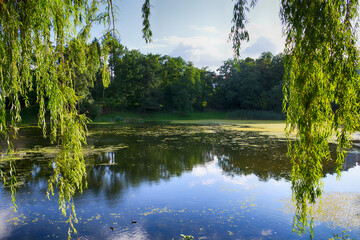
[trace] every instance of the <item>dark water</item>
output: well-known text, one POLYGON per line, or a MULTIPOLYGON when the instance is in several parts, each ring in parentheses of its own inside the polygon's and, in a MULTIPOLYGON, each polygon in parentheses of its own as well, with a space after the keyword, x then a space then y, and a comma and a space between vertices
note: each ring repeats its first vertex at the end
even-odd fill
MULTIPOLYGON (((180 234, 192 235, 197 239, 309 239, 309 233, 301 237, 292 231, 292 223, 294 211, 291 203, 290 164, 286 154, 286 144, 285 140, 263 136, 250 132, 236 132, 224 131, 220 127, 172 126, 155 126, 105 126, 91 127, 86 153, 88 187, 83 194, 75 196, 75 204, 79 222, 76 226, 79 234, 73 235, 73 239, 181 239, 180 234)), ((52 172, 51 160, 57 150, 41 137, 41 132, 34 128, 21 129, 21 137, 15 142, 19 158, 16 162, 18 180, 23 184, 18 190, 16 196, 18 211, 13 212, 9 189, 5 188, 0 189, 0 239, 67 239, 68 224, 58 209, 57 196, 46 199, 47 181, 52 172)), ((315 219, 315 239, 328 239, 345 230, 352 238, 359 239, 360 219, 360 156, 355 149, 347 158, 341 180, 337 182, 333 166, 329 164, 324 165, 324 214, 319 214, 315 219)))

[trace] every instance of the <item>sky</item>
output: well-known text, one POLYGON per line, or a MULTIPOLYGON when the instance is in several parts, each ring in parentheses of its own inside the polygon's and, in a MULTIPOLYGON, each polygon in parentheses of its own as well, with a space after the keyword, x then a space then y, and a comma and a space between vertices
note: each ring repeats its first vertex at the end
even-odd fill
MULTIPOLYGON (((234 1, 230 0, 151 0, 151 14, 150 19, 151 29, 153 33, 152 42, 147 45, 142 37, 142 25, 141 10, 144 0, 114 0, 117 7, 116 11, 116 28, 120 36, 121 43, 129 49, 139 49, 143 54, 150 53, 180 57, 187 61, 191 61, 195 66, 200 68, 207 67, 214 71, 220 67, 222 62, 234 57, 232 43, 227 40, 232 26, 231 22, 232 18, 234 1)), ((279 13, 280 0, 260 0, 255 8, 248 13, 248 19, 247 28, 250 34, 250 41, 242 43, 241 52, 241 58, 251 57, 258 58, 262 52, 269 51, 275 55, 283 51, 284 45, 284 39, 282 36, 282 28, 279 13)), ((103 31, 99 25, 93 29, 92 36, 97 37, 102 36, 103 31)))

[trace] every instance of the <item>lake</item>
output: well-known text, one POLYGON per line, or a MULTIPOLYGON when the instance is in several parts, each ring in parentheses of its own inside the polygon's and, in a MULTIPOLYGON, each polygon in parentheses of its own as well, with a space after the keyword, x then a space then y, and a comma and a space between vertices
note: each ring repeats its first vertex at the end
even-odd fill
MULTIPOLYGON (((75 226, 78 232, 73 239, 181 239, 180 234, 191 235, 196 239, 309 239, 309 233, 300 236, 293 232, 294 205, 291 200, 292 195, 290 179, 291 165, 287 156, 287 144, 285 139, 275 134, 265 134, 261 131, 252 131, 249 126, 243 126, 236 130, 218 125, 135 125, 90 125, 89 130, 88 143, 84 151, 86 157, 88 186, 83 193, 73 197, 79 222, 75 226)), ((13 211, 9 188, 0 188, 0 239, 66 239, 69 226, 59 210, 57 194, 48 200, 46 196, 48 178, 52 173, 51 161, 58 149, 43 138, 39 129, 33 127, 21 128, 19 138, 15 140, 17 177, 20 186, 16 194, 18 212, 13 211)), ((314 231, 315 239, 330 239, 336 234, 340 236, 350 235, 354 239, 360 239, 360 155, 357 142, 346 159, 340 181, 336 180, 334 166, 331 162, 324 165, 324 189, 322 210, 314 213, 315 227, 314 231)), ((1 164, 6 168, 8 164, 3 153, 1 164)))

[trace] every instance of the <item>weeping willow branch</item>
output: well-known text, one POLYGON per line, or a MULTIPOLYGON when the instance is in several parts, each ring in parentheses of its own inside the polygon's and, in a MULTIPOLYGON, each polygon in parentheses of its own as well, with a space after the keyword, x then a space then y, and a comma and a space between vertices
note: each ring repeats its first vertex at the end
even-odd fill
MULTIPOLYGON (((337 167, 336 171, 339 176, 347 149, 351 146, 351 135, 359 126, 360 109, 359 94, 360 90, 358 68, 359 70, 359 54, 356 46, 357 38, 356 33, 358 26, 358 0, 334 0, 330 1, 316 0, 282 0, 280 14, 286 39, 285 52, 286 57, 285 61, 284 94, 283 110, 287 113, 286 128, 287 137, 291 134, 296 134, 296 141, 289 140, 288 147, 288 153, 293 165, 291 176, 293 199, 297 206, 294 221, 294 230, 301 234, 305 232, 306 227, 310 227, 311 235, 313 225, 311 214, 312 210, 311 205, 320 198, 322 191, 322 166, 325 161, 335 161, 337 167), (335 138, 337 145, 337 159, 330 159, 329 144, 335 138)), ((233 43, 233 48, 236 56, 240 56, 240 41, 249 40, 249 34, 245 27, 247 22, 246 12, 258 2, 254 1, 237 0, 234 6, 233 26, 229 38, 233 43)))
POLYGON ((285 27, 286 43, 285 52, 287 56, 284 92, 284 110, 287 114, 286 129, 288 134, 295 132, 298 140, 294 142, 289 141, 289 153, 293 166, 291 178, 293 194, 293 198, 297 206, 294 222, 294 230, 300 233, 304 232, 307 225, 312 231, 312 220, 308 221, 308 217, 312 213, 311 206, 322 194, 322 166, 325 161, 331 160, 328 143, 335 137, 337 144, 337 156, 335 160, 337 165, 337 172, 339 176, 346 151, 351 145, 351 135, 359 125, 359 76, 357 72, 359 59, 356 43, 356 28, 352 28, 350 23, 354 23, 357 28, 357 1, 344 1, 338 0, 330 1, 282 0, 281 17, 285 27))
POLYGON ((150 43, 151 42, 152 32, 150 28, 150 19, 149 21, 150 15, 150 9, 151 5, 150 4, 150 0, 145 0, 145 1, 142 8, 143 27, 142 31, 143 33, 143 38, 144 38, 146 43, 150 43))
POLYGON ((236 0, 236 2, 234 5, 233 13, 233 17, 232 21, 233 25, 231 29, 231 31, 229 35, 229 39, 233 44, 233 49, 236 57, 240 57, 240 52, 241 42, 244 41, 249 41, 250 37, 248 32, 245 27, 245 25, 248 21, 246 17, 246 13, 249 12, 250 8, 254 8, 255 7, 258 0, 251 0, 249 5, 247 0, 236 0))
MULTIPOLYGON (((49 137, 51 141, 60 145, 61 150, 52 163, 54 173, 49 182, 47 195, 54 194, 54 189, 58 188, 59 206, 63 214, 69 216, 68 221, 70 225, 69 232, 76 231, 73 223, 77 222, 74 205, 72 199, 75 192, 81 192, 86 185, 85 179, 86 175, 84 160, 82 153, 82 145, 86 143, 86 124, 88 120, 85 116, 78 113, 76 106, 81 98, 81 93, 77 92, 76 81, 79 76, 89 79, 89 85, 93 84, 95 73, 100 71, 105 88, 109 85, 110 79, 107 61, 110 47, 115 36, 115 7, 112 0, 69 0, 50 1, 46 0, 0 0, 0 131, 7 143, 10 168, 6 173, 0 165, 0 171, 3 183, 11 186, 12 198, 15 208, 16 177, 15 162, 10 158, 13 147, 11 141, 17 134, 17 126, 21 121, 21 108, 20 99, 24 99, 25 106, 29 105, 27 94, 31 91, 35 90, 39 107, 38 126, 42 128, 44 137, 49 137), (103 37, 101 47, 98 41, 88 45, 92 24, 97 22, 107 24, 111 30, 103 37), (103 3, 109 12, 97 14, 103 3)), ((144 29, 144 35, 147 42, 151 41, 151 35, 149 19, 150 13, 150 0, 146 0, 143 7, 144 29)))
MULTIPOLYGON (((21 120, 20 113, 21 109, 20 98, 25 99, 25 106, 28 106, 27 95, 35 86, 39 108, 39 119, 38 124, 43 130, 44 137, 49 137, 51 141, 59 144, 62 149, 54 160, 54 175, 50 178, 48 193, 54 194, 54 186, 58 188, 59 206, 64 215, 68 215, 71 228, 70 231, 75 229, 73 223, 76 219, 75 208, 71 203, 74 192, 81 192, 86 185, 85 180, 86 174, 84 161, 81 148, 85 142, 87 118, 83 115, 78 114, 76 107, 79 98, 76 93, 74 84, 77 73, 89 73, 93 78, 99 67, 97 52, 92 50, 92 45, 87 43, 91 26, 95 19, 101 19, 96 14, 100 6, 100 1, 62 1, 50 2, 45 0, 9 1, 0 2, 0 89, 0 132, 8 143, 8 155, 10 155, 13 149, 11 138, 16 136, 17 125, 21 120), (70 207, 72 210, 68 214, 66 209, 70 207), (82 29, 79 33, 75 32, 78 28, 82 29)), ((8 172, 1 171, 5 185, 10 178, 12 197, 15 206, 16 179, 15 162, 10 159, 10 168, 8 172)), ((105 66, 102 71, 108 71, 105 66)), ((109 76, 103 73, 104 78, 109 76)), ((109 82, 105 78, 104 82, 109 82)))

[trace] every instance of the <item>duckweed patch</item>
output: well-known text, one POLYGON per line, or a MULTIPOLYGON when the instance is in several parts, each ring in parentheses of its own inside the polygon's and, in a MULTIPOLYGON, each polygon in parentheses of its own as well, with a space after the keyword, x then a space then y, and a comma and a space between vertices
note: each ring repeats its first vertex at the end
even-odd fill
MULTIPOLYGON (((14 160, 19 160, 33 158, 35 157, 37 160, 44 159, 50 159, 56 156, 56 154, 61 150, 57 147, 49 147, 35 146, 31 148, 29 148, 19 149, 15 150, 13 154, 9 157, 6 153, 1 153, 0 156, 0 162, 3 161, 5 162, 9 160, 9 159, 14 160)), ((96 147, 93 145, 89 146, 89 145, 84 147, 83 150, 84 156, 89 155, 98 154, 104 152, 112 152, 129 147, 121 143, 117 145, 98 146, 96 147)))
MULTIPOLYGON (((350 230, 352 228, 358 229, 360 226, 360 194, 356 193, 349 193, 336 192, 323 194, 320 201, 313 205, 313 215, 314 221, 327 224, 331 227, 339 227, 350 230)), ((291 200, 286 200, 284 206, 286 207, 282 210, 287 213, 293 214, 295 207, 291 200)))

